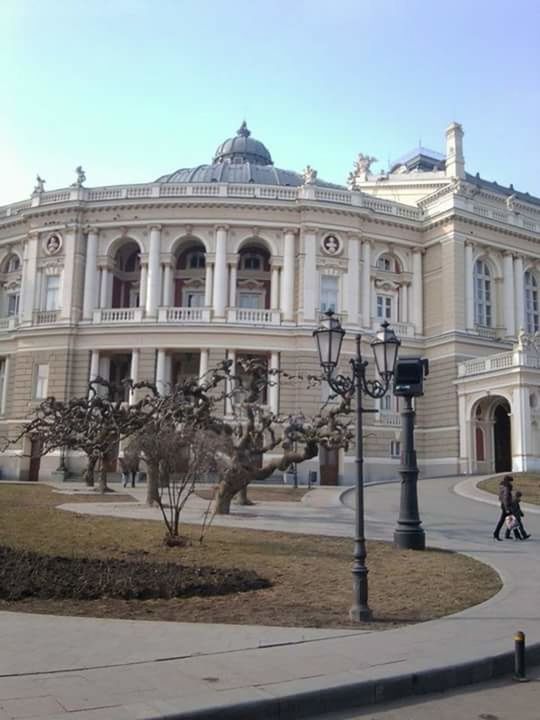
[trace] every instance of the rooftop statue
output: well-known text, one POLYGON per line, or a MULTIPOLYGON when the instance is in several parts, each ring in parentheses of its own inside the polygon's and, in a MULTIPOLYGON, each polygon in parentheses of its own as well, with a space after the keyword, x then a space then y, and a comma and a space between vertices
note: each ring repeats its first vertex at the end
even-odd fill
POLYGON ((310 184, 314 184, 317 177, 317 171, 313 169, 310 165, 307 165, 303 171, 304 184, 306 185, 310 184))
POLYGON ((36 177, 36 184, 34 187, 32 194, 35 195, 45 191, 44 190, 45 179, 41 178, 39 174, 37 174, 36 177))
POLYGON ((355 189, 358 182, 364 182, 368 180, 368 176, 370 172, 371 166, 374 162, 377 162, 377 158, 373 156, 365 155, 363 153, 359 153, 353 167, 353 171, 348 175, 348 184, 351 189, 355 189))
POLYGON ((82 167, 83 166, 78 166, 75 170, 77 178, 75 183, 72 184, 71 187, 76 187, 78 188, 83 187, 83 184, 86 180, 86 175, 82 167))

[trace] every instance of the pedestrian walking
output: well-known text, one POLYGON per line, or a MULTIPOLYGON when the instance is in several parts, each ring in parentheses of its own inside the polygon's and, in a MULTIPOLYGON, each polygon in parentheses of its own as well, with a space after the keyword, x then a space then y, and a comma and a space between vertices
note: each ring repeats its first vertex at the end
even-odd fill
POLYGON ((526 531, 523 525, 522 518, 524 515, 520 505, 522 494, 520 491, 516 491, 515 496, 510 506, 511 514, 506 518, 507 526, 505 535, 506 539, 509 539, 513 530, 515 539, 525 540, 531 536, 526 531), (508 525, 508 519, 512 519, 510 523, 508 525))
POLYGON ((500 483, 499 500, 500 501, 501 513, 499 520, 493 533, 493 538, 500 542, 502 539, 499 535, 507 517, 511 514, 511 505, 513 501, 512 490, 513 484, 513 480, 512 476, 506 475, 500 483))
POLYGON ((125 489, 127 486, 129 478, 129 473, 128 464, 124 457, 118 457, 118 464, 119 464, 122 476, 122 485, 125 489))

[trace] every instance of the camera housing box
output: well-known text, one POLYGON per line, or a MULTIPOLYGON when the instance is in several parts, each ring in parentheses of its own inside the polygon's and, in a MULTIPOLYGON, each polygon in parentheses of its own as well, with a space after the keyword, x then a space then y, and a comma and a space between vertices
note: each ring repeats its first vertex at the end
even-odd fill
POLYGON ((394 386, 393 393, 397 396, 423 396, 423 385, 424 377, 428 375, 429 369, 428 360, 424 358, 413 357, 397 359, 396 367, 394 377, 394 386))

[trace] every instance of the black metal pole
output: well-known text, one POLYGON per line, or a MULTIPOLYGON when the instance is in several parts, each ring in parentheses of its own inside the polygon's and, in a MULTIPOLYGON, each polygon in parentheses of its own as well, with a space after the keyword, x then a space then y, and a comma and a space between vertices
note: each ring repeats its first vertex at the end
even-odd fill
POLYGON ((414 440, 414 431, 415 413, 413 409, 411 396, 404 396, 405 408, 402 412, 402 462, 399 472, 402 478, 401 483, 400 510, 396 528, 394 532, 394 544, 401 549, 425 550, 425 534, 419 517, 417 488, 418 470, 414 440))
POLYGON ((363 473, 363 410, 362 401, 363 379, 365 367, 361 357, 361 338, 359 334, 356 338, 356 361, 354 365, 354 376, 356 399, 356 429, 355 433, 356 447, 356 491, 354 559, 352 572, 353 580, 353 604, 350 611, 350 619, 357 622, 371 620, 372 614, 368 604, 368 570, 366 566, 366 548, 364 532, 364 496, 363 473))

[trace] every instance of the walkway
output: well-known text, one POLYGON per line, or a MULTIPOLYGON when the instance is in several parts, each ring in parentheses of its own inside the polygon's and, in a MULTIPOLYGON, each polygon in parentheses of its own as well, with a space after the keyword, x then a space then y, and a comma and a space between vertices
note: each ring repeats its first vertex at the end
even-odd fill
MULTIPOLYGON (((539 611, 535 600, 540 590, 540 565, 537 560, 540 519, 538 510, 525 518, 534 538, 524 543, 496 543, 491 535, 497 508, 453 492, 457 479, 424 480, 420 485, 421 508, 429 545, 459 550, 496 566, 506 584, 501 592, 486 603, 445 619, 383 632, 290 629, 255 627, 188 625, 171 623, 52 617, 0 612, 0 720, 36 717, 66 720, 121 720, 162 717, 210 717, 211 708, 296 696, 304 692, 337 689, 329 710, 356 683, 355 696, 359 700, 360 681, 380 680, 496 655, 511 649, 513 632, 524 629, 529 643, 540 642, 539 611)), ((309 504, 260 503, 254 507, 235 510, 235 518, 219 519, 226 524, 333 535, 351 535, 352 511, 339 505, 333 492, 316 491, 309 504)), ((399 487, 392 484, 368 487, 366 495, 369 537, 390 539, 397 514, 399 487)), ((142 517, 152 511, 135 504, 115 503, 102 506, 102 513, 142 517)), ((243 715, 233 713, 227 717, 276 718, 277 704, 266 710, 255 705, 243 715)), ((293 704, 281 705, 282 717, 301 717, 300 708, 310 712, 307 704, 298 700, 298 711, 293 704)), ((475 669, 478 678, 490 676, 492 665, 486 662, 475 669)), ((310 701, 313 712, 326 710, 323 695, 310 701)), ((460 485, 459 491, 475 495, 473 480, 460 485)), ((195 522, 204 504, 194 504, 190 511, 195 522)), ((351 503, 352 493, 346 493, 345 504, 351 503)), ((95 504, 84 509, 97 512, 95 504)), ((391 686, 380 685, 381 694, 391 686)), ((72 509, 83 512, 79 503, 72 509)))

